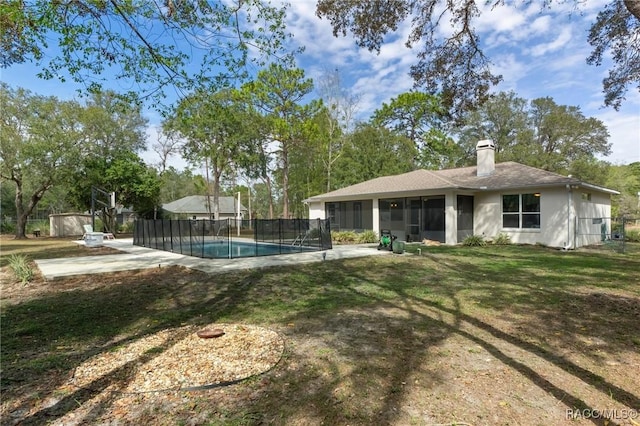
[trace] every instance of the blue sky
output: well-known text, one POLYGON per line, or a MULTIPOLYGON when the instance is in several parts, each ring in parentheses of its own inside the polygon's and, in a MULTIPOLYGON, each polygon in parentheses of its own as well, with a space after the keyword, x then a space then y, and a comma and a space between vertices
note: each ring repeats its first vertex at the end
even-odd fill
MULTIPOLYGON (((601 82, 607 72, 606 66, 596 67, 587 65, 585 60, 592 49, 587 41, 587 32, 597 13, 608 0, 590 0, 582 3, 576 11, 573 1, 554 5, 552 10, 541 10, 537 1, 525 7, 503 6, 492 9, 487 8, 475 22, 485 53, 492 60, 494 72, 503 75, 504 81, 493 90, 512 90, 525 99, 550 96, 559 104, 579 106, 585 116, 598 118, 608 127, 613 153, 604 159, 615 164, 626 164, 640 160, 640 93, 632 88, 620 111, 602 107, 603 101, 601 82)), ((408 75, 409 67, 415 62, 416 52, 404 47, 409 29, 409 21, 394 33, 387 36, 379 54, 358 48, 351 36, 335 38, 328 21, 319 19, 315 14, 315 0, 292 0, 287 19, 288 31, 294 35, 293 43, 306 49, 298 58, 298 65, 306 71, 307 76, 317 79, 328 70, 338 69, 344 86, 360 99, 358 105, 359 116, 364 120, 384 102, 412 88, 413 82, 408 75)), ((71 83, 38 80, 36 76, 37 68, 27 63, 1 70, 0 79, 14 87, 21 86, 39 94, 57 96, 64 100, 75 96, 76 86, 71 83)), ((156 137, 153 127, 159 125, 159 116, 150 109, 147 115, 150 121, 149 147, 156 137)), ((157 156, 151 150, 142 156, 150 163, 158 162, 157 156)), ((176 157, 171 164, 179 168, 187 165, 176 157)))

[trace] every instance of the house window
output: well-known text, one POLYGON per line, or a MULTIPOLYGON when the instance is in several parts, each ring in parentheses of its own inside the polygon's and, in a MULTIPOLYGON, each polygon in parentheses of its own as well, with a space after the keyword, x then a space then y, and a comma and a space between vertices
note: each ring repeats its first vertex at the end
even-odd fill
POLYGON ((585 201, 591 201, 591 193, 582 193, 581 195, 581 199, 585 201))
POLYGON ((540 193, 532 193, 530 194, 513 194, 503 195, 502 202, 503 228, 540 229, 540 193))

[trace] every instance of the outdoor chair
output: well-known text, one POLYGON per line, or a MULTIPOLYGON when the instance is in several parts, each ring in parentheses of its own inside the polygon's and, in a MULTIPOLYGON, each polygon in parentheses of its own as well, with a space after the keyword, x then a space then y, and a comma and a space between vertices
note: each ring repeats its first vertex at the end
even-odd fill
MULTIPOLYGON (((84 231, 85 232, 82 237, 83 240, 85 240, 87 234, 95 232, 93 230, 93 229, 92 225, 86 224, 87 225, 83 225, 84 231)), ((115 239, 113 233, 107 232, 103 232, 103 238, 106 239, 115 239)))

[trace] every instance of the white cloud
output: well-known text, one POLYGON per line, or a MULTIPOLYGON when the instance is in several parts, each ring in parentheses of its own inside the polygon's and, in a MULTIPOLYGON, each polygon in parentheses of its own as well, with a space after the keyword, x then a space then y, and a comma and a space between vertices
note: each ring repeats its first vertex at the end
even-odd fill
POLYGON ((481 12, 476 22, 476 29, 481 32, 515 32, 521 29, 525 26, 527 19, 524 11, 518 8, 511 6, 500 5, 493 8, 486 4, 480 8, 481 12))
POLYGON ((504 76, 501 86, 505 86, 509 88, 502 90, 515 90, 517 86, 517 82, 522 78, 526 76, 530 69, 524 62, 518 60, 515 54, 509 53, 511 54, 501 55, 493 58, 493 64, 492 69, 495 74, 504 76))
POLYGON ((614 111, 607 111, 595 116, 599 119, 606 125, 610 134, 609 140, 612 144, 612 154, 604 159, 615 164, 625 164, 640 161, 640 116, 636 110, 636 114, 624 114, 614 111))
POLYGON ((545 16, 540 16, 533 21, 529 26, 529 34, 544 34, 550 29, 552 21, 550 15, 543 15, 545 16))
POLYGON ((572 31, 570 26, 564 26, 559 33, 555 39, 549 42, 545 43, 540 43, 528 49, 530 53, 534 56, 541 56, 558 50, 563 48, 571 41, 572 37, 572 31))

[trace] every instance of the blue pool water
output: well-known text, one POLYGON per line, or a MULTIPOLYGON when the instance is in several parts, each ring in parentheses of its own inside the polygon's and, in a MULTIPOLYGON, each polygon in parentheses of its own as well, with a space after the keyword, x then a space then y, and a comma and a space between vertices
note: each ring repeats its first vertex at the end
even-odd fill
MULTIPOLYGON (((183 247, 182 254, 192 254, 195 256, 201 256, 207 258, 227 258, 263 256, 282 254, 296 253, 312 251, 316 251, 316 249, 310 249, 305 247, 262 243, 253 243, 237 241, 223 241, 206 242, 202 245, 196 245, 183 247)), ((179 250, 173 250, 179 252, 179 250)))

